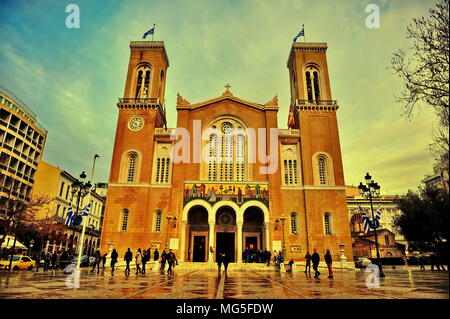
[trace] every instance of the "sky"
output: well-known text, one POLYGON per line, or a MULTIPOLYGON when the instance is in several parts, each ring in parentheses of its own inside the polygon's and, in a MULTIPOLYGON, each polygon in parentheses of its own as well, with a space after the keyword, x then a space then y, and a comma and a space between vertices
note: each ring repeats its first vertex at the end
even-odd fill
POLYGON ((90 172, 93 156, 98 153, 95 182, 108 182, 118 113, 117 98, 123 95, 129 56, 129 41, 141 40, 143 33, 156 23, 154 41, 164 41, 170 63, 167 75, 165 102, 169 127, 176 127, 176 94, 194 103, 220 96, 228 82, 234 95, 243 99, 263 104, 278 94, 279 101, 278 126, 286 129, 290 99, 289 76, 286 64, 293 39, 304 23, 306 42, 328 42, 327 56, 332 95, 340 106, 337 114, 346 185, 358 185, 368 171, 381 186, 382 194, 402 194, 417 187, 425 175, 431 172, 434 159, 427 146, 431 141, 431 130, 436 120, 434 114, 425 107, 419 108, 411 119, 402 116, 403 108, 393 97, 402 90, 402 83, 388 68, 394 51, 411 47, 405 29, 412 19, 425 15, 434 2, 419 0, 324 1, 212 0, 169 1, 157 0, 44 0, 40 1, 2 0, 0 4, 0 84, 22 99, 38 116, 38 120, 48 131, 43 160, 77 176, 83 171, 90 172), (65 22, 68 15, 65 11, 68 4, 77 4, 80 10, 80 28, 67 29, 65 22), (380 7, 380 28, 367 28, 365 22, 368 15, 366 8, 371 3, 380 7))

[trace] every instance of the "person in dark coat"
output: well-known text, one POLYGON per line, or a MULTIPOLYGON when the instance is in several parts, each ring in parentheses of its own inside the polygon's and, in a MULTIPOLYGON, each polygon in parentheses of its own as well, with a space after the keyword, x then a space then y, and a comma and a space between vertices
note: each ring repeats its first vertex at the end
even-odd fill
POLYGON ((95 259, 93 267, 91 270, 91 272, 92 274, 97 266, 97 274, 99 273, 100 265, 100 264, 102 261, 102 257, 100 251, 101 250, 97 250, 95 254, 95 259))
POLYGON ((126 263, 125 274, 129 275, 131 270, 130 267, 130 262, 132 261, 133 257, 133 255, 129 247, 127 251, 125 254, 124 259, 126 263))
POLYGON ((50 253, 48 251, 44 256, 44 272, 47 272, 48 268, 50 268, 50 265, 52 257, 50 253))
POLYGON ((329 274, 328 278, 333 278, 332 261, 332 257, 328 248, 324 257, 325 257, 325 261, 327 265, 329 274))
POLYGON ((421 255, 418 259, 420 266, 420 270, 421 270, 425 271, 426 270, 424 265, 425 261, 424 263, 424 257, 422 256, 421 255))
POLYGON ((175 263, 178 263, 174 251, 173 253, 172 249, 169 249, 169 253, 167 255, 167 259, 169 267, 168 270, 168 274, 172 274, 175 263))
POLYGON ((161 255, 161 266, 160 270, 163 272, 164 272, 165 266, 167 259, 167 255, 168 255, 165 250, 166 249, 164 249, 161 255))
POLYGON ((61 269, 65 268, 68 264, 69 258, 67 251, 64 250, 62 253, 61 258, 61 269))
POLYGON ((435 265, 438 271, 440 271, 441 270, 438 263, 438 259, 435 253, 432 253, 430 256, 431 270, 434 271, 434 267, 435 265))
POLYGON ((105 269, 105 266, 107 258, 107 253, 105 253, 102 257, 102 269, 105 269))
POLYGON ((216 261, 218 265, 218 271, 220 274, 221 270, 222 262, 222 257, 223 253, 221 251, 220 253, 216 255, 216 261))
POLYGON ((305 271, 303 272, 308 273, 310 274, 311 266, 311 259, 312 257, 308 250, 307 253, 305 256, 305 271))
POLYGON ((52 269, 55 269, 56 267, 56 265, 57 255, 56 250, 52 255, 51 259, 52 269))
POLYGON ((141 273, 143 274, 147 273, 146 272, 145 266, 148 261, 150 261, 150 250, 148 249, 149 250, 145 250, 143 251, 142 262, 142 269, 141 273))
POLYGON ((111 273, 113 276, 115 269, 115 265, 117 262, 118 257, 118 253, 117 253, 116 249, 113 249, 112 253, 111 254, 111 260, 110 264, 111 268, 111 273))
POLYGON ((158 261, 159 259, 159 253, 157 249, 155 249, 154 254, 154 261, 158 261))
POLYGON ((318 278, 319 277, 321 273, 318 270, 318 266, 320 262, 320 255, 318 254, 316 249, 314 249, 311 259, 313 266, 313 270, 315 271, 315 275, 314 278, 318 278))
POLYGON ((267 250, 266 255, 267 266, 270 266, 271 257, 271 253, 272 252, 268 251, 267 250))

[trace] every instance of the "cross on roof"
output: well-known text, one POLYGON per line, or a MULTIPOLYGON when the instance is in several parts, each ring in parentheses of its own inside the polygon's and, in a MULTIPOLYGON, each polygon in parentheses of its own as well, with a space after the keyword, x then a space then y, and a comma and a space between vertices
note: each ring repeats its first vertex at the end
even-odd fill
POLYGON ((228 83, 223 87, 225 87, 228 92, 230 87, 231 87, 228 83))

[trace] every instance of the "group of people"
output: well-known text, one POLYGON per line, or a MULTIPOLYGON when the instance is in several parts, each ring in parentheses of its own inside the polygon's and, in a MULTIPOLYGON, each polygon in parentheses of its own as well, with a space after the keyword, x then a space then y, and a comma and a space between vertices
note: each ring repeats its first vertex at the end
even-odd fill
MULTIPOLYGON (((142 251, 139 247, 134 257, 135 261, 136 269, 136 275, 141 274, 145 274, 146 270, 145 267, 147 262, 151 261, 151 252, 150 248, 142 251)), ((176 256, 171 248, 167 253, 165 248, 161 255, 161 266, 160 271, 164 273, 165 265, 168 262, 168 274, 173 274, 173 269, 178 263, 176 256)), ((133 259, 133 254, 129 247, 126 253, 125 252, 124 260, 126 263, 125 274, 128 275, 131 273, 130 264, 133 259)), ((114 272, 114 265, 117 263, 118 255, 117 251, 114 248, 111 254, 111 261, 112 275, 114 272)), ((153 260, 158 262, 160 254, 157 249, 153 253, 153 260)))
MULTIPOLYGON (((436 270, 440 271, 441 269, 445 271, 444 261, 440 254, 435 254, 434 252, 430 255, 429 260, 429 261, 431 268, 432 272, 436 266, 436 270)), ((425 267, 426 261, 424 256, 419 256, 418 259, 420 267, 420 270, 426 270, 425 267)))
POLYGON ((257 249, 251 249, 247 246, 245 250, 243 253, 243 261, 246 263, 266 263, 269 265, 271 258, 271 252, 265 249, 261 251, 257 249))
POLYGON ((72 256, 64 249, 60 251, 55 251, 53 254, 49 252, 44 253, 44 251, 41 255, 37 263, 36 261, 37 271, 39 271, 40 262, 39 261, 42 260, 44 261, 43 265, 43 269, 45 273, 46 272, 50 269, 56 270, 63 269, 69 264, 69 262, 72 258, 72 256))
MULTIPOLYGON (((313 278, 319 278, 320 274, 322 274, 318 271, 318 267, 320 262, 320 256, 317 251, 318 250, 314 248, 312 256, 308 250, 305 256, 305 271, 304 269, 305 274, 310 275, 311 269, 311 262, 315 273, 313 278)), ((332 261, 332 257, 329 249, 327 249, 325 254, 324 257, 328 270, 328 278, 333 278, 332 261)))

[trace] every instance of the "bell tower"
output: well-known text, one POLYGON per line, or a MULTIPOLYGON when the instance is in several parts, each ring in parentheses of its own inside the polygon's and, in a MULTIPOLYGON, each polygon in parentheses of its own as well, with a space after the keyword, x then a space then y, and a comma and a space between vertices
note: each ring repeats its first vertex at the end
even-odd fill
POLYGON ((164 96, 167 70, 169 63, 165 48, 164 41, 131 41, 130 46, 130 55, 123 99, 119 98, 117 105, 119 112, 116 133, 110 177, 110 183, 135 184, 150 183, 153 152, 153 139, 155 128, 163 128, 166 124, 164 101, 164 96))
POLYGON ((293 106, 295 123, 294 128, 299 129, 302 137, 301 144, 303 156, 304 174, 304 181, 306 185, 325 185, 329 186, 344 185, 343 171, 336 114, 339 107, 336 100, 332 100, 326 55, 327 43, 307 43, 295 42, 292 46, 287 64, 290 74, 291 102, 293 106), (324 166, 319 156, 323 156, 326 161, 326 177, 323 172, 318 173, 318 166, 324 166))

